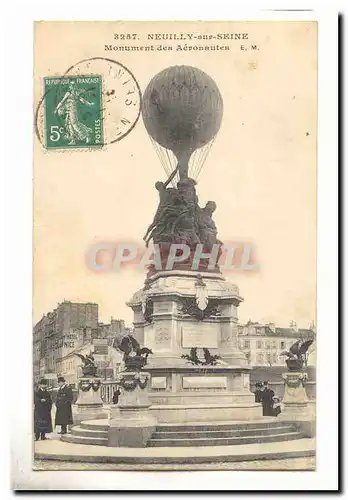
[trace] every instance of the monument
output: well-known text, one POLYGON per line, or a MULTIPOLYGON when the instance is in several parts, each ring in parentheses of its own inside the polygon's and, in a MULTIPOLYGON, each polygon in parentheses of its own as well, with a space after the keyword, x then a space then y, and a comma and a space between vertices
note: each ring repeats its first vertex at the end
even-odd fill
POLYGON ((222 97, 216 84, 206 73, 189 66, 175 66, 164 70, 152 79, 144 93, 142 114, 146 129, 157 149, 169 151, 175 158, 176 165, 168 175, 166 182, 157 182, 155 186, 159 194, 159 205, 153 220, 143 237, 147 246, 152 239, 154 246, 154 261, 149 267, 144 287, 133 295, 128 304, 134 311, 135 338, 154 352, 145 370, 150 373, 149 398, 152 404, 151 411, 159 422, 254 419, 261 416, 261 409, 250 390, 249 378, 250 368, 244 355, 237 346, 237 309, 242 300, 237 286, 229 283, 220 271, 218 263, 223 245, 217 236, 217 228, 212 216, 218 206, 212 200, 200 207, 196 190, 197 178, 208 150, 220 128, 223 111, 222 97))
MULTIPOLYGON (((164 458, 170 455, 167 447, 213 446, 223 444, 260 443, 260 435, 267 443, 282 439, 282 435, 272 431, 277 427, 287 430, 283 439, 296 439, 302 437, 301 430, 295 432, 292 425, 283 425, 267 420, 263 426, 261 404, 255 402, 255 396, 250 390, 250 367, 237 342, 238 307, 243 300, 237 286, 228 282, 222 274, 219 265, 223 244, 218 238, 218 231, 212 216, 218 206, 212 200, 200 207, 196 189, 196 179, 202 164, 198 168, 194 158, 203 158, 197 152, 210 144, 218 132, 222 117, 222 98, 214 81, 202 71, 186 66, 174 67, 167 69, 155 76, 146 89, 143 100, 143 119, 149 135, 158 146, 171 151, 176 159, 166 181, 156 183, 159 199, 158 209, 144 236, 146 246, 153 242, 153 261, 149 264, 144 284, 128 302, 134 313, 134 335, 129 334, 118 341, 116 346, 123 354, 124 369, 120 373, 117 383, 121 390, 119 404, 111 407, 109 420, 82 422, 81 428, 73 428, 71 436, 64 439, 71 442, 96 444, 119 448, 144 448, 161 447, 164 458)), ((299 363, 289 362, 289 368, 299 369, 299 363)))

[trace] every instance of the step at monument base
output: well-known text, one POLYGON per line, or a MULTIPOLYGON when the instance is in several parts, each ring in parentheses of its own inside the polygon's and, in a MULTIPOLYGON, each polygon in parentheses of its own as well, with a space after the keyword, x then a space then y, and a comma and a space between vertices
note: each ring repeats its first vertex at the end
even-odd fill
MULTIPOLYGON (((156 430, 148 442, 147 447, 180 447, 223 446, 256 444, 282 442, 302 439, 304 435, 297 427, 290 423, 265 418, 265 421, 249 422, 233 422, 202 424, 198 422, 194 424, 182 425, 157 425, 156 430)), ((95 420, 81 423, 72 427, 72 433, 61 436, 61 440, 68 443, 92 445, 108 446, 108 420, 95 420)))

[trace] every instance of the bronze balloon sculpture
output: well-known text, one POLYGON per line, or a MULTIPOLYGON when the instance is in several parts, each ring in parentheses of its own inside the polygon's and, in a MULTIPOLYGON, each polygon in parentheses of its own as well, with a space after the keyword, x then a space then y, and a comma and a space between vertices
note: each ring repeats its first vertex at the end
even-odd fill
MULTIPOLYGON (((151 80, 146 89, 143 98, 142 116, 147 131, 153 141, 164 148, 173 152, 178 162, 180 179, 190 177, 196 179, 203 164, 203 160, 208 150, 200 151, 201 158, 196 154, 189 168, 189 161, 192 156, 212 141, 219 131, 223 112, 223 102, 219 89, 211 77, 199 69, 189 66, 173 66, 162 71, 151 80)), ((173 171, 175 167, 168 166, 169 171, 173 171)))

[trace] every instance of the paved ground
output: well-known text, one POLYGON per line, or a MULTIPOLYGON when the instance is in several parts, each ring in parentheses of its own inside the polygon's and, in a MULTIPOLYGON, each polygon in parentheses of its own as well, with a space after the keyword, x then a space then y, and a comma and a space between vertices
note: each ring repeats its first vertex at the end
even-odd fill
POLYGON ((73 457, 79 461, 84 462, 96 463, 101 461, 119 463, 152 463, 166 463, 167 457, 173 457, 177 463, 184 463, 188 461, 205 463, 210 462, 232 461, 237 462, 262 459, 271 460, 287 459, 296 457, 313 456, 315 448, 315 439, 304 438, 284 442, 264 443, 254 443, 243 445, 230 445, 190 447, 156 447, 134 448, 124 448, 70 443, 55 439, 51 439, 44 441, 36 441, 35 446, 36 458, 42 460, 51 460, 73 461, 73 457))
POLYGON ((223 470, 297 470, 315 470, 315 457, 310 457, 306 458, 291 459, 277 460, 253 461, 233 463, 222 463, 191 465, 161 465, 163 466, 149 465, 137 466, 126 465, 118 464, 80 463, 45 460, 34 460, 34 468, 37 470, 119 470, 145 470, 149 471, 158 470, 223 470))
MULTIPOLYGON (((310 457, 269 460, 265 460, 233 462, 201 464, 194 464, 156 465, 146 464, 140 465, 84 462, 86 463, 56 460, 34 459, 34 469, 39 470, 118 470, 122 471, 129 470, 141 470, 145 471, 164 470, 168 471, 173 470, 264 470, 315 470, 315 457, 310 457)), ((98 451, 105 447, 80 445, 72 445, 68 443, 61 443, 60 436, 56 433, 60 430, 59 426, 55 431, 49 435, 49 441, 44 442, 38 441, 35 445, 36 452, 49 450, 52 446, 56 448, 55 444, 66 447, 71 447, 75 451, 82 450, 85 452, 94 450, 98 451)), ((155 454, 161 453, 159 448, 149 448, 148 451, 155 454)), ((287 442, 287 448, 296 447, 296 442, 287 442)), ((273 443, 271 448, 277 448, 280 443, 273 443)), ((107 454, 113 453, 110 448, 106 448, 107 454)), ((246 445, 242 448, 247 448, 254 445, 246 445)), ((206 448, 203 452, 209 452, 206 448)), ((219 452, 221 451, 221 447, 219 447, 219 452)))
MULTIPOLYGON (((142 464, 98 463, 94 461, 94 457, 102 456, 125 455, 137 456, 141 462, 141 455, 153 454, 158 455, 163 454, 163 449, 159 448, 131 449, 122 449, 81 445, 66 443, 54 439, 49 441, 35 443, 36 452, 39 456, 34 462, 34 469, 39 470, 144 470, 150 471, 159 470, 275 470, 315 470, 315 456, 280 459, 279 455, 273 459, 261 460, 252 460, 248 461, 241 457, 241 461, 222 461, 223 450, 229 454, 238 452, 246 455, 249 447, 254 455, 255 444, 235 447, 218 447, 218 453, 214 453, 217 447, 208 447, 181 449, 175 450, 183 454, 182 463, 174 464, 142 464), (185 464, 185 457, 189 457, 193 454, 217 456, 213 463, 193 464, 185 464), (71 461, 70 455, 80 456, 80 462, 71 461), (63 460, 55 460, 55 455, 60 455, 63 460), (47 452, 53 460, 45 459, 47 452), (86 460, 83 459, 86 454, 86 460)), ((290 448, 303 447, 307 441, 311 450, 314 444, 311 440, 299 440, 297 443, 293 441, 287 443, 287 452, 290 448)), ((284 443, 272 443, 273 450, 284 447, 284 443)), ((256 455, 260 455, 262 445, 256 445, 256 455)), ((173 449, 166 449, 167 453, 172 453, 173 449)))

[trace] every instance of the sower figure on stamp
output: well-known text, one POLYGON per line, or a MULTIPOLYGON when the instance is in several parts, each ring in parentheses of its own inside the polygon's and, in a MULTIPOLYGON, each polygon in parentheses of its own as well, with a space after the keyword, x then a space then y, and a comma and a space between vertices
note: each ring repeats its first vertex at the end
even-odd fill
POLYGON ((275 394, 273 390, 269 388, 268 383, 266 380, 264 383, 264 387, 261 395, 261 399, 263 410, 263 416, 273 416, 273 398, 275 394))
POLYGON ((65 126, 67 137, 70 140, 69 145, 75 144, 77 140, 84 141, 89 144, 93 130, 78 119, 78 102, 81 102, 89 106, 93 106, 95 104, 87 100, 83 95, 88 92, 84 89, 77 89, 73 81, 69 85, 68 90, 62 99, 57 105, 54 111, 57 114, 64 117, 65 126))
POLYGON ((72 403, 73 397, 72 388, 68 387, 63 377, 58 377, 59 389, 57 393, 56 404, 57 411, 56 412, 55 422, 55 426, 60 425, 61 427, 61 431, 59 434, 67 434, 67 426, 73 424, 72 413, 72 403))
POLYGON ((46 437, 45 434, 53 432, 52 425, 51 414, 52 404, 52 400, 50 395, 47 389, 47 383, 44 379, 40 380, 38 388, 35 392, 34 397, 34 414, 35 436, 36 441, 40 439, 45 441, 46 437))

